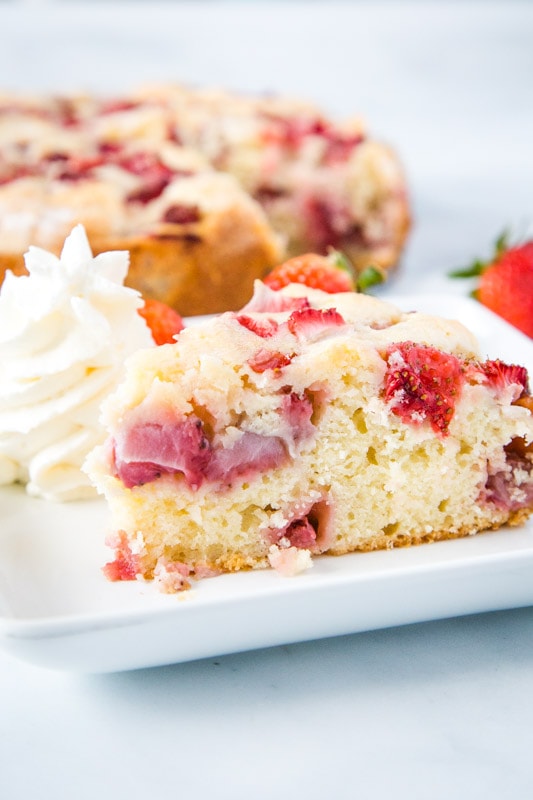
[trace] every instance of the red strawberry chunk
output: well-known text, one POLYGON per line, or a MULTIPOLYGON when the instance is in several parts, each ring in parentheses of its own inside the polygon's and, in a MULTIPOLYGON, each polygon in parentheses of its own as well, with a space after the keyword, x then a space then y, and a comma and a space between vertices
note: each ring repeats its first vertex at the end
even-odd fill
POLYGON ((289 118, 272 114, 264 114, 265 126, 263 130, 263 138, 265 143, 274 144, 291 149, 295 149, 299 147, 304 139, 309 136, 322 136, 326 130, 326 122, 318 118, 311 118, 299 117, 289 118))
POLYGON ((298 309, 309 307, 309 300, 304 297, 288 297, 280 294, 265 283, 256 280, 254 287, 254 294, 250 301, 241 309, 241 313, 272 313, 292 311, 298 309))
POLYGON ((115 556, 114 560, 106 564, 103 568, 103 573, 110 581, 131 580, 135 580, 136 576, 140 573, 140 561, 139 556, 133 554, 126 535, 124 531, 119 531, 115 540, 112 544, 115 550, 115 556))
POLYGON ((170 182, 170 177, 156 175, 152 177, 147 178, 141 187, 129 193, 125 200, 130 203, 139 203, 144 205, 150 202, 160 196, 170 182))
POLYGON ((202 421, 194 415, 159 423, 137 421, 125 426, 119 437, 113 442, 114 472, 126 487, 130 488, 157 480, 160 476, 181 474, 192 490, 196 490, 205 480, 217 483, 230 483, 236 477, 251 475, 278 467, 291 456, 291 441, 295 443, 312 435, 315 429, 311 421, 313 406, 311 399, 305 394, 299 395, 289 389, 282 391, 279 412, 281 419, 286 425, 282 427, 283 435, 262 435, 245 429, 230 447, 214 446, 204 428, 202 421))
POLYGON ((445 435, 454 413, 456 402, 460 395, 464 379, 464 370, 462 362, 453 355, 442 352, 432 347, 411 342, 403 342, 390 345, 386 355, 387 365, 384 394, 385 400, 390 403, 391 410, 405 422, 420 424, 427 420, 435 431, 445 435))
POLYGON ((189 224, 198 222, 201 218, 200 210, 197 205, 174 204, 167 209, 164 214, 163 219, 164 222, 175 224, 189 224))
POLYGON ((328 247, 340 248, 342 236, 347 230, 350 219, 348 208, 336 209, 325 197, 310 195, 304 205, 304 212, 306 223, 306 238, 318 252, 325 253, 328 247))
POLYGON ((506 468, 490 475, 487 480, 482 496, 483 501, 494 503, 499 508, 515 511, 529 506, 533 500, 533 486, 528 480, 524 480, 524 475, 529 475, 532 470, 532 465, 528 458, 521 458, 513 454, 508 454, 506 468))
POLYGON ((279 372, 292 361, 290 357, 278 351, 272 351, 262 347, 248 362, 253 371, 257 373, 262 373, 268 370, 274 370, 279 372))
POLYGON ((93 170, 104 163, 104 159, 100 156, 88 157, 79 157, 71 156, 68 160, 63 162, 64 165, 59 175, 59 179, 65 181, 75 181, 87 178, 91 176, 93 170))
POLYGON ((327 135, 327 148, 324 157, 324 161, 328 164, 341 163, 347 160, 350 156, 354 148, 364 141, 364 137, 362 133, 348 134, 342 134, 338 132, 330 131, 327 135))
POLYGON ((487 360, 479 366, 481 370, 488 380, 489 384, 499 389, 503 389, 511 385, 516 385, 521 387, 520 394, 528 393, 528 373, 525 367, 517 365, 509 365, 499 360, 487 360))
POLYGON ((215 451, 206 471, 206 477, 210 480, 230 484, 235 477, 244 477, 274 469, 286 460, 287 452, 284 442, 277 436, 264 436, 247 431, 241 437, 231 448, 220 448, 215 451))
POLYGON ((133 110, 139 107, 141 101, 136 101, 125 99, 118 99, 105 102, 100 106, 99 112, 101 116, 133 110))
POLYGON ((268 338, 274 335, 279 327, 277 321, 270 319, 255 319, 247 315, 238 315, 236 318, 240 325, 241 325, 262 338, 268 338))
POLYGON ((314 409, 312 401, 306 394, 300 395, 295 392, 288 392, 284 398, 282 406, 283 413, 293 431, 293 437, 295 441, 310 437, 314 431, 314 426, 311 421, 314 409))
POLYGON ((263 130, 263 138, 266 143, 293 150, 300 148, 308 137, 320 137, 326 144, 324 159, 325 163, 333 163, 346 160, 354 148, 365 139, 361 133, 352 133, 336 130, 330 126, 328 122, 320 118, 294 117, 290 118, 273 115, 265 115, 266 124, 263 130))
POLYGON ((178 422, 136 424, 115 444, 115 467, 117 475, 128 488, 150 482, 164 473, 173 473, 182 472, 190 486, 197 487, 202 483, 211 455, 211 446, 205 435, 202 423, 198 418, 192 416, 178 422))
POLYGON ((139 152, 116 159, 119 167, 143 179, 141 187, 131 192, 127 198, 127 202, 147 203, 160 196, 173 177, 173 171, 164 164, 154 154, 143 152, 139 152))
MULTIPOLYGON (((197 489, 205 480, 229 483, 236 477, 265 471, 277 467, 289 457, 284 440, 277 436, 263 436, 246 430, 231 448, 214 448, 204 434, 202 423, 193 416, 179 422, 163 424, 148 423, 135 425, 114 444, 115 458, 115 474, 128 489, 151 482, 163 475, 181 474, 192 489, 197 489)), ((297 430, 294 434, 295 438, 307 432, 297 430)))
POLYGON ((284 533, 284 537, 288 539, 291 546, 308 549, 313 547, 316 543, 317 535, 316 531, 307 518, 303 518, 292 522, 288 527, 284 533))
POLYGON ((293 311, 287 322, 288 327, 291 333, 299 338, 310 339, 315 338, 331 328, 345 325, 345 321, 341 314, 332 308, 324 310, 309 308, 293 311))

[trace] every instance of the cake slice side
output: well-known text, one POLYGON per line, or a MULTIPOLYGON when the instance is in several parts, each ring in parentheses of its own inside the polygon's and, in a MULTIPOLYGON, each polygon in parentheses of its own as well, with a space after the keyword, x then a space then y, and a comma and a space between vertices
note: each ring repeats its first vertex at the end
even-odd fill
POLYGON ((113 517, 115 558, 106 571, 113 578, 165 576, 166 584, 180 589, 190 577, 271 565, 289 573, 308 565, 310 555, 382 549, 462 536, 522 522, 533 509, 532 453, 533 425, 526 370, 481 359, 472 336, 460 324, 403 312, 387 303, 357 294, 329 295, 292 288, 271 294, 259 284, 256 297, 242 313, 227 313, 198 327, 183 330, 176 344, 138 353, 130 360, 127 379, 104 408, 109 441, 91 455, 87 468, 97 488, 107 497, 113 517))

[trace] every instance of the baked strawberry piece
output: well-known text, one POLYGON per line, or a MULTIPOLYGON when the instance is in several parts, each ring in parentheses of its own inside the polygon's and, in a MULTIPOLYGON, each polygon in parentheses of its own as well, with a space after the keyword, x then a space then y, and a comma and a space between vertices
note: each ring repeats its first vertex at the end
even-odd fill
POLYGON ((184 589, 194 578, 226 571, 272 566, 285 576, 309 567, 314 555, 390 548, 468 535, 524 521, 533 509, 533 404, 525 368, 482 359, 474 337, 459 323, 401 310, 372 296, 351 292, 330 294, 295 283, 276 291, 257 281, 255 295, 241 311, 227 313, 181 332, 176 342, 138 354, 130 360, 126 381, 104 405, 108 442, 91 454, 86 470, 109 502, 116 531, 110 542, 116 555, 105 570, 110 578, 155 577, 165 591, 184 589))

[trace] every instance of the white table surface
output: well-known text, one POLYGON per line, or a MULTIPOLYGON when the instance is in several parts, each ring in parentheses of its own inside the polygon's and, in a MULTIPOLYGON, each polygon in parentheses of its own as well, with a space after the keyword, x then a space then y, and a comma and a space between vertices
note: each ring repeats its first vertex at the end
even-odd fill
MULTIPOLYGON (((189 796, 199 798, 359 798, 411 800, 531 798, 533 789, 532 743, 533 701, 533 611, 532 607, 407 626, 133 672, 104 675, 75 675, 38 668, 0 652, 0 797, 4 800, 43 798, 84 800, 189 796)), ((416 224, 393 291, 462 291, 445 280, 446 270, 485 253, 500 230, 510 225, 522 234, 533 221, 533 4, 525 2, 255 3, 75 3, 61 2, 0 3, 0 75, 4 89, 45 90, 89 89, 119 91, 146 81, 170 79, 256 91, 278 90, 310 97, 335 115, 364 114, 372 131, 393 143, 402 154, 412 189, 416 224)))

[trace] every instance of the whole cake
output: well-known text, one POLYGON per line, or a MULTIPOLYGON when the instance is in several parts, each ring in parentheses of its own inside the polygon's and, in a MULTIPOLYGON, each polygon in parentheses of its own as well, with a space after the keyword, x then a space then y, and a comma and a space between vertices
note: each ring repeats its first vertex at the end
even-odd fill
POLYGON ((263 98, 174 86, 155 86, 115 99, 88 95, 52 97, 0 96, 0 281, 5 269, 24 272, 23 254, 31 244, 59 253, 62 242, 75 223, 84 224, 94 253, 125 248, 131 252, 128 284, 168 304, 187 316, 239 308, 250 295, 255 278, 261 278, 286 256, 310 250, 325 252, 330 246, 345 251, 359 269, 370 261, 388 269, 398 261, 410 222, 404 176, 395 153, 368 135, 360 121, 338 125, 310 104, 279 98, 263 98))
MULTIPOLYGON (((169 84, 149 87, 133 95, 140 107, 157 102, 170 110, 172 135, 182 143, 199 151, 218 169, 234 175, 245 190, 261 204, 275 230, 281 234, 286 244, 285 256, 290 256, 309 251, 325 253, 329 247, 343 250, 359 270, 372 262, 386 269, 397 263, 409 225, 409 214, 406 183, 398 157, 392 149, 369 134, 361 117, 336 122, 314 104, 298 99, 276 95, 254 96, 210 89, 191 89, 184 86, 169 84)), ((129 117, 122 112, 123 122, 129 117)))
POLYGON ((110 579, 156 578, 168 592, 188 586, 190 578, 270 565, 288 575, 308 567, 313 555, 389 548, 462 536, 523 522, 533 510, 533 407, 526 368, 481 358, 475 338, 459 323, 399 309, 374 297, 349 292, 333 295, 294 284, 276 292, 257 281, 253 298, 240 312, 228 312, 180 333, 176 343, 136 353, 128 362, 126 380, 104 404, 103 420, 108 432, 107 442, 91 453, 85 468, 110 505, 114 532, 109 541, 116 554, 105 570, 110 579))

